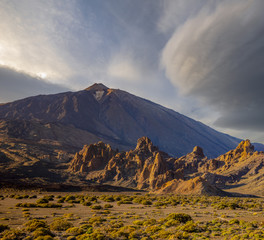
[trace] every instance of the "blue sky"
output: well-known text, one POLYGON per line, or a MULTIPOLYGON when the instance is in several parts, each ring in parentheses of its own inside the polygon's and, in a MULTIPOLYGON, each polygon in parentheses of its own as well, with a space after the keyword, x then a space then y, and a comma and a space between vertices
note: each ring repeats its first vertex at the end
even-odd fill
POLYGON ((209 125, 216 129, 241 138, 249 138, 253 141, 264 142, 264 113, 263 109, 264 99, 264 17, 263 13, 264 1, 258 0, 157 0, 0 0, 0 13, 1 17, 0 28, 0 103, 42 93, 53 93, 70 90, 74 91, 86 88, 95 82, 101 82, 109 87, 122 89, 156 102, 209 125))

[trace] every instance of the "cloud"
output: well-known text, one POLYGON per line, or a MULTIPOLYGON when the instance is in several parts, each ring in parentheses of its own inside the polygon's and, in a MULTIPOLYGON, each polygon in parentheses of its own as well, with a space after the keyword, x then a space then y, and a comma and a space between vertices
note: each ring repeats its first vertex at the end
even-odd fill
POLYGON ((214 8, 205 6, 194 16, 185 21, 181 26, 177 27, 174 33, 167 43, 163 50, 161 60, 161 66, 165 69, 166 75, 177 88, 179 88, 182 94, 195 97, 201 101, 204 105, 212 107, 219 112, 220 116, 215 122, 215 126, 237 129, 259 130, 264 131, 264 113, 263 109, 264 101, 264 70, 263 66, 264 58, 264 14, 263 16, 264 2, 261 0, 242 0, 238 1, 218 1, 218 5, 214 8))
POLYGON ((104 57, 101 53, 96 55, 98 49, 100 49, 102 44, 102 38, 95 30, 94 21, 95 23, 95 15, 91 9, 87 9, 85 16, 81 11, 80 1, 71 1, 67 0, 63 1, 49 0, 45 1, 23 0, 19 1, 10 0, 10 1, 0 1, 0 14, 1 16, 0 29, 1 36, 0 41, 0 61, 1 65, 8 66, 36 76, 40 73, 44 72, 47 76, 46 78, 54 82, 54 83, 72 85, 71 79, 78 81, 79 76, 89 78, 94 76, 94 72, 100 73, 100 66, 104 57))
POLYGON ((128 57, 125 57, 120 56, 116 57, 111 61, 109 66, 107 72, 110 77, 115 78, 121 79, 127 81, 125 80, 132 81, 137 81, 141 80, 142 75, 140 71, 139 66, 137 66, 133 60, 128 57))
POLYGON ((208 7, 214 5, 214 1, 208 0, 176 0, 178 1, 172 0, 162 0, 160 1, 161 5, 161 9, 160 7, 162 13, 159 18, 157 24, 158 31, 159 31, 164 34, 169 33, 173 31, 183 23, 193 16, 199 12, 201 8, 205 5, 208 7))
POLYGON ((34 95, 43 94, 49 94, 69 91, 69 89, 63 86, 46 82, 40 79, 35 78, 29 75, 22 72, 17 71, 13 69, 1 66, 0 67, 0 102, 2 103, 16 100, 34 95))

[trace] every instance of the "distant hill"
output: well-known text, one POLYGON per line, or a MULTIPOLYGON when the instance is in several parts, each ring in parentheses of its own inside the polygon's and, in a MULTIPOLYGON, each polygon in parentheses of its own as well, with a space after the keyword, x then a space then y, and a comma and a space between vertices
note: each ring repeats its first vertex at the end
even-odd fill
POLYGON ((160 150, 164 151, 173 156, 181 156, 186 154, 192 150, 195 145, 201 146, 208 157, 215 157, 228 151, 236 146, 241 141, 231 136, 221 133, 201 123, 172 110, 147 100, 118 89, 110 89, 101 84, 95 84, 84 90, 76 92, 68 92, 50 95, 40 95, 0 105, 0 137, 5 138, 12 138, 30 140, 36 142, 41 142, 59 144, 70 148, 79 149, 85 144, 89 144, 100 141, 111 144, 112 147, 121 150, 127 150, 135 147, 135 142, 142 136, 148 136, 160 150))

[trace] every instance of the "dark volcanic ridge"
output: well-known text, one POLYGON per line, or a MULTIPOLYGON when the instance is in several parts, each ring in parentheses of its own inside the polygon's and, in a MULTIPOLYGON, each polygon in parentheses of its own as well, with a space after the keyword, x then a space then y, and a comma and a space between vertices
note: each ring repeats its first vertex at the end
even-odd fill
POLYGON ((159 149, 168 153, 173 156, 181 156, 186 154, 191 151, 194 146, 201 146, 208 157, 216 157, 236 147, 240 140, 225 134, 218 132, 207 126, 172 110, 147 100, 118 89, 110 89, 102 84, 94 84, 86 89, 78 92, 68 92, 50 95, 40 95, 0 105, 0 138, 13 138, 27 140, 31 140, 35 142, 48 142, 76 149, 80 149, 86 144, 91 144, 95 142, 102 141, 109 144, 114 148, 121 150, 128 150, 135 147, 135 142, 142 136, 148 136, 159 149))

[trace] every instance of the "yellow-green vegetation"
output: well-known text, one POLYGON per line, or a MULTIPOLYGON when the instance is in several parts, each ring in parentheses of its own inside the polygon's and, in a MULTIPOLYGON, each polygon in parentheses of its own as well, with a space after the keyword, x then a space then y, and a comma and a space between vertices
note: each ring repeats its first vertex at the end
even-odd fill
POLYGON ((139 193, 121 194, 105 194, 100 193, 66 194, 48 195, 41 194, 33 197, 29 194, 23 194, 1 195, 0 202, 0 239, 6 240, 35 239, 42 240, 59 239, 72 240, 107 239, 112 240, 117 239, 143 239, 147 240, 164 239, 264 239, 264 200, 260 198, 237 198, 198 196, 159 195, 139 193), (20 215, 16 218, 15 213, 20 215))

